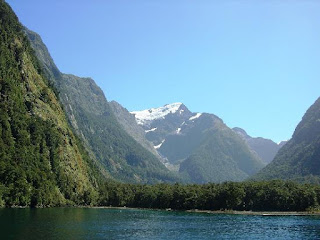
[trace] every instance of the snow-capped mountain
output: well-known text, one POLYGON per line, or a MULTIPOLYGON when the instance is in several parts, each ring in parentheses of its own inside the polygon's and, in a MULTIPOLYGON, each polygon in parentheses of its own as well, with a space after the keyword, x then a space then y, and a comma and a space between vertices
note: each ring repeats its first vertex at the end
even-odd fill
POLYGON ((193 112, 192 114, 183 103, 171 103, 173 104, 168 104, 162 107, 157 108, 153 108, 145 110, 131 112, 135 117, 138 124, 144 129, 146 134, 146 138, 153 143, 156 149, 160 149, 165 140, 168 135, 181 132, 182 127, 183 123, 193 116, 193 112))
POLYGON ((131 112, 135 117, 138 124, 144 129, 146 138, 153 143, 154 147, 158 152, 162 156, 182 174, 192 182, 204 183, 205 182, 219 182, 232 180, 237 181, 242 180, 261 169, 264 165, 258 157, 250 151, 248 146, 244 140, 236 133, 226 126, 221 119, 213 114, 203 113, 192 113, 183 103, 173 103, 157 108, 153 108, 145 110, 131 112))

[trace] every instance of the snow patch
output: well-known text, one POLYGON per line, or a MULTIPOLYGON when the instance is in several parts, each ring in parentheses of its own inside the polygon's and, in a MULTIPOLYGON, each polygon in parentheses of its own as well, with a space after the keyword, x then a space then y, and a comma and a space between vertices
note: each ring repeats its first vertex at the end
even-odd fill
POLYGON ((163 140, 162 141, 159 145, 154 146, 155 149, 159 149, 165 141, 165 139, 163 140))
POLYGON ((164 119, 166 115, 177 112, 180 107, 183 104, 179 102, 177 103, 168 104, 162 107, 157 108, 153 108, 140 111, 134 111, 130 113, 134 115, 135 115, 136 120, 139 125, 143 125, 154 120, 159 119, 164 119))
POLYGON ((203 114, 201 113, 196 113, 196 115, 189 118, 190 121, 194 120, 198 118, 203 114))
POLYGON ((156 127, 157 128, 153 128, 149 130, 145 130, 146 133, 154 131, 158 128, 156 127))

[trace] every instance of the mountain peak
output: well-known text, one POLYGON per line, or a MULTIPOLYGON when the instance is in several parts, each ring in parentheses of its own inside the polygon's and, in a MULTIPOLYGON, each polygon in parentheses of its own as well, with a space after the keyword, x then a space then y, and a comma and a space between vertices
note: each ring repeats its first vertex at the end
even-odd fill
POLYGON ((177 102, 173 103, 164 105, 164 107, 173 108, 179 107, 178 108, 182 105, 184 104, 180 102, 177 102))
POLYGON ((168 104, 167 104, 161 107, 148 109, 140 111, 134 111, 130 113, 134 115, 135 115, 136 120, 139 125, 144 125, 153 121, 159 119, 163 118, 169 114, 173 114, 180 110, 179 113, 182 114, 185 110, 186 108, 183 103, 179 102, 168 104))

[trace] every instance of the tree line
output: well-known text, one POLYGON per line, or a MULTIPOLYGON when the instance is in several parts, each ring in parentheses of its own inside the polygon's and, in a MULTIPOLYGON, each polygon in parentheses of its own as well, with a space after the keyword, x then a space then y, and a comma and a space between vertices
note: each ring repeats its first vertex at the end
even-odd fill
POLYGON ((276 180, 266 181, 257 182, 253 181, 243 182, 227 182, 219 184, 211 183, 201 185, 197 184, 162 184, 150 185, 128 184, 110 182, 101 187, 98 205, 103 206, 149 208, 161 209, 188 210, 194 209, 205 210, 225 210, 254 211, 304 211, 317 210, 320 202, 320 185, 303 184, 289 181, 276 180))

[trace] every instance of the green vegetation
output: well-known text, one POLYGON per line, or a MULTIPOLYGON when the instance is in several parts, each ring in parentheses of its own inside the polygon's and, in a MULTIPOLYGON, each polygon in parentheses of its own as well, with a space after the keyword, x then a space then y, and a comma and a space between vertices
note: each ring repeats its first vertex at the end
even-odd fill
POLYGON ((245 182, 241 183, 229 182, 218 184, 213 183, 201 185, 191 184, 193 185, 171 184, 143 185, 109 183, 103 186, 100 193, 100 199, 99 204, 102 206, 110 206, 119 207, 123 206, 130 207, 149 208, 183 210, 199 209, 200 210, 218 210, 273 211, 318 211, 320 200, 320 185, 300 184, 288 181, 276 180, 272 181, 258 182, 245 182))
POLYGON ((302 182, 319 182, 320 176, 320 103, 320 97, 307 111, 302 120, 298 125, 290 141, 285 144, 279 151, 272 162, 259 172, 253 179, 259 180, 280 179, 290 179, 302 182))
POLYGON ((79 141, 74 135, 70 129, 63 110, 53 90, 41 73, 40 65, 27 39, 17 18, 8 5, 1 0, 0 5, 0 129, 0 205, 13 206, 52 206, 70 204, 94 204, 98 198, 96 189, 98 185, 99 175, 79 141))

